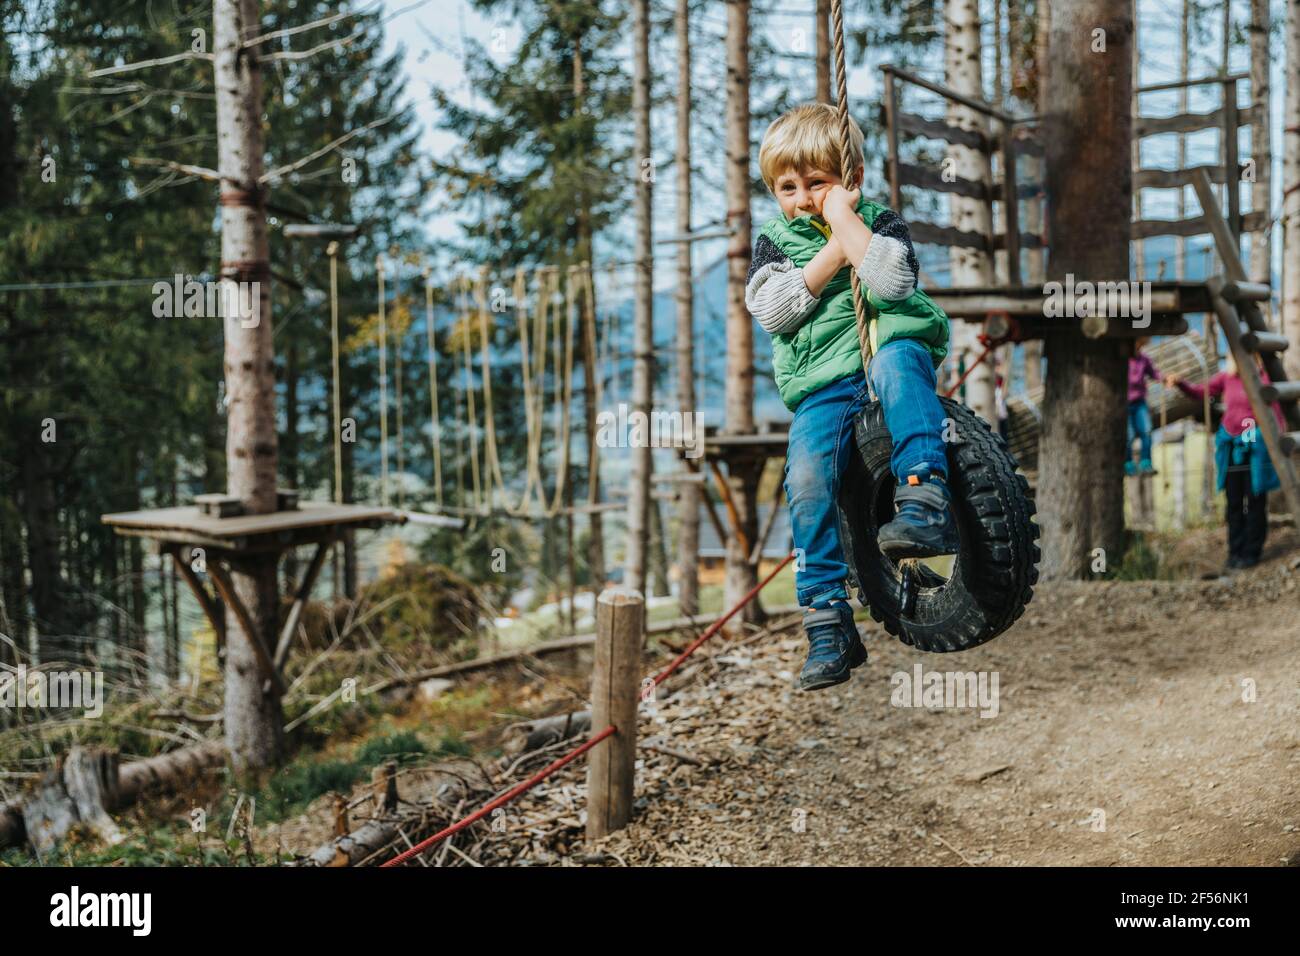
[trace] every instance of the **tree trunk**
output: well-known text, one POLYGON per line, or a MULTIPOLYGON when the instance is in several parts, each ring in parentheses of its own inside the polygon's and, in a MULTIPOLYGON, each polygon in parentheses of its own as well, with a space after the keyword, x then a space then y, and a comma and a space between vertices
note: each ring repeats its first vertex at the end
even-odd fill
POLYGON ((1285 100, 1283 120, 1283 197, 1282 326, 1292 346, 1283 353, 1288 378, 1300 380, 1300 0, 1288 0, 1286 25, 1287 47, 1284 80, 1285 100))
POLYGON ((27 655, 28 615, 23 578, 24 565, 21 532, 17 511, 9 501, 0 500, 0 636, 0 665, 15 666, 18 662, 20 654, 27 655))
POLYGON ((647 596, 663 597, 670 594, 668 550, 662 511, 659 500, 652 495, 649 502, 647 572, 651 583, 647 596))
MULTIPOLYGON (((598 377, 603 373, 598 364, 595 330, 597 313, 596 309, 594 276, 586 287, 591 293, 591 302, 583 298, 582 329, 580 357, 583 373, 583 395, 586 442, 588 451, 587 480, 587 503, 594 506, 600 499, 599 449, 596 442, 596 431, 598 377)), ((603 521, 601 513, 593 510, 588 517, 589 538, 588 547, 589 584, 594 596, 603 589, 607 577, 604 550, 603 521)), ((589 197, 581 189, 576 196, 577 216, 577 258, 590 268, 593 261, 593 248, 589 197)), ((573 72, 575 93, 575 112, 581 114, 585 107, 585 63, 579 36, 576 40, 573 72)))
MULTIPOLYGON (((259 33, 257 0, 213 0, 214 63, 218 141, 218 170, 222 178, 221 215, 221 271, 224 279, 257 283, 258 318, 242 321, 238 314, 225 315, 225 374, 227 397, 227 455, 228 493, 241 499, 246 513, 256 514, 276 511, 277 453, 269 253, 260 177, 263 171, 262 86, 258 59, 240 52, 242 41, 259 33)), ((237 615, 228 616, 225 676, 225 729, 227 745, 237 772, 277 764, 283 756, 281 704, 274 691, 265 694, 252 642, 273 646, 278 610, 278 593, 275 556, 244 559, 233 570, 234 592, 246 607, 258 634, 243 634, 237 615)))
POLYGON ((20 456, 18 464, 21 493, 19 497, 26 533, 28 559, 31 578, 30 593, 37 634, 38 661, 45 663, 61 660, 71 662, 80 661, 81 655, 70 639, 70 619, 60 561, 58 510, 49 451, 38 435, 34 437, 29 454, 20 456))
MULTIPOLYGON (((1053 242, 1049 273, 1056 280, 1071 272, 1080 281, 1122 280, 1128 278, 1132 175, 1130 157, 1132 0, 1088 0, 1054 8, 1050 40, 1053 67, 1048 77, 1044 131, 1053 242), (1092 52, 1099 36, 1094 30, 1104 31, 1105 52, 1092 52)), ((1046 341, 1048 367, 1039 458, 1038 504, 1044 555, 1044 578, 1082 578, 1090 572, 1097 547, 1111 564, 1119 560, 1123 538, 1123 471, 1125 427, 1126 348, 1114 339, 1086 339, 1078 331, 1049 336, 1046 341)))
MULTIPOLYGON (((691 52, 689 35, 690 19, 689 0, 677 0, 675 19, 678 74, 676 105, 676 230, 679 235, 690 233, 692 216, 691 147, 691 52)), ((697 413, 695 387, 692 264, 692 244, 679 243, 676 250, 677 283, 675 292, 677 355, 677 393, 679 410, 682 414, 697 413)), ((683 482, 678 488, 678 529, 677 556, 680 575, 678 604, 682 614, 695 615, 699 609, 698 559, 700 519, 699 485, 683 482)), ((818 77, 819 99, 826 61, 820 55, 822 35, 827 29, 823 8, 829 0, 818 0, 819 19, 818 40, 819 46, 818 77)), ((683 475, 690 471, 683 466, 683 475)), ((829 81, 826 75, 828 97, 829 81)))
MULTIPOLYGON (((753 401, 754 393, 753 320, 745 305, 744 290, 751 255, 750 170, 750 71, 749 56, 750 6, 748 0, 733 0, 728 6, 727 32, 726 161, 726 195, 729 224, 733 231, 728 250, 727 299, 727 350, 725 396, 726 432, 745 435, 754 431, 753 401)), ((757 567, 749 562, 747 543, 756 541, 757 527, 755 503, 759 474, 756 468, 736 468, 729 478, 742 535, 731 533, 728 538, 723 607, 730 608, 757 584, 757 567)), ((731 620, 730 633, 737 633, 744 622, 758 623, 763 613, 757 599, 731 620)))
MULTIPOLYGON (((1050 70, 1047 52, 1050 23, 1050 0, 1037 0, 1034 21, 1034 69, 1037 98, 1031 109, 1040 113, 1045 105, 1046 78, 1050 70)), ((1026 392, 1042 388, 1042 363, 1043 345, 1041 340, 1029 340, 1023 344, 1024 382, 1026 392)), ((1026 280, 1029 285, 1041 287, 1045 280, 1046 246, 1035 246, 1028 250, 1026 256, 1026 280)), ((1028 199, 1025 208, 1025 228, 1028 232, 1045 238, 1046 225, 1042 193, 1028 199)), ((1041 183, 1046 170, 1042 160, 1028 155, 1023 164, 1030 182, 1041 183)))
MULTIPOLYGON (((945 0, 945 84, 955 90, 980 99, 984 97, 981 68, 980 16, 978 0, 945 0)), ((993 260, 986 250, 953 247, 950 252, 950 284, 955 287, 992 285, 994 281, 993 260)), ((967 378, 964 385, 965 403, 988 422, 996 427, 995 378, 992 363, 982 362, 967 378)), ((988 201, 949 194, 950 219, 952 227, 984 235, 993 235, 992 206, 988 201)), ((952 143, 948 148, 952 171, 958 178, 991 185, 992 177, 988 154, 952 143)), ((952 324, 952 361, 970 367, 975 363, 983 349, 977 338, 980 329, 973 323, 959 321, 952 324)), ((948 106, 948 122, 961 128, 989 134, 988 122, 982 114, 956 103, 948 106)))
POLYGON ((830 34, 831 0, 816 0, 816 102, 833 104, 831 88, 831 71, 832 50, 830 34))
MULTIPOLYGON (((299 388, 298 343, 291 337, 285 351, 285 360, 283 369, 285 398, 285 429, 279 457, 286 487, 296 489, 300 486, 298 465, 299 445, 298 431, 299 425, 299 388)), ((281 568, 286 591, 291 591, 296 587, 299 565, 295 551, 289 548, 285 553, 281 568)))
MULTIPOLYGON (((635 0, 633 7, 634 52, 633 107, 635 130, 634 158, 637 177, 635 206, 636 222, 636 268, 634 310, 634 341, 633 410, 642 414, 647 422, 651 413, 654 358, 652 311, 652 223, 651 213, 653 176, 650 135, 651 85, 649 57, 649 0, 635 0)), ((646 581, 651 462, 651 449, 647 439, 631 449, 631 462, 625 564, 625 586, 645 594, 646 581)))

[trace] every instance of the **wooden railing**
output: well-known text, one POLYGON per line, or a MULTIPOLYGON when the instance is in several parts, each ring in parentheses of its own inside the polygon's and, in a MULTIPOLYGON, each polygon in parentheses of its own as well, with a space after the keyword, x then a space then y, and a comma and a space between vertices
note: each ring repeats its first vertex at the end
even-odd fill
MULTIPOLYGON (((1028 182, 1018 178, 1018 159, 1022 156, 1041 158, 1045 152, 1033 129, 1039 118, 1015 116, 990 104, 890 65, 883 65, 884 103, 888 156, 886 170, 892 208, 902 212, 902 186, 985 201, 989 207, 989 223, 994 223, 994 204, 1002 205, 1002 230, 984 234, 908 217, 913 241, 952 247, 1007 251, 1007 282, 1013 287, 1021 285, 1020 249, 1046 247, 1048 211, 1044 203, 1042 235, 1019 231, 1019 201, 1043 195, 1042 180, 1028 182), (900 137, 940 140, 979 151, 999 159, 1000 177, 995 173, 992 183, 946 177, 935 169, 900 160, 900 137), (989 118, 992 128, 988 132, 961 128, 943 120, 902 111, 901 94, 905 84, 922 88, 989 118)), ((1134 162, 1133 187, 1136 196, 1145 188, 1172 188, 1193 184, 1201 170, 1216 184, 1228 184, 1225 216, 1234 237, 1269 228, 1266 211, 1241 212, 1238 184, 1243 168, 1237 142, 1239 129, 1253 120, 1255 108, 1237 106, 1238 83, 1249 75, 1241 73, 1138 87, 1137 94, 1217 83, 1223 91, 1219 108, 1205 113, 1188 112, 1165 117, 1134 116, 1133 134, 1135 145, 1148 136, 1171 133, 1190 133, 1213 128, 1221 129, 1221 163, 1170 170, 1142 168, 1134 162)), ((1155 235, 1193 236, 1211 233, 1209 221, 1202 215, 1175 220, 1141 219, 1132 222, 1131 241, 1140 242, 1155 235)))
POLYGON ((914 242, 1006 252, 1009 285, 1020 286, 1020 249, 1043 246, 1043 236, 1019 231, 1019 200, 1040 195, 1042 183, 1018 180, 1017 159, 1023 155, 1042 157, 1042 147, 1026 126, 1035 119, 1014 116, 986 102, 961 93, 890 65, 883 65, 884 97, 888 151, 886 175, 889 183, 891 207, 901 211, 903 186, 955 194, 988 203, 990 224, 994 222, 994 203, 1002 204, 1002 231, 985 234, 908 218, 914 242), (956 177, 948 178, 931 168, 901 161, 899 154, 899 134, 944 141, 985 153, 991 160, 998 155, 1001 175, 990 183, 956 177), (989 132, 961 128, 943 120, 933 119, 901 110, 901 86, 906 84, 919 87, 990 118, 993 126, 989 132))
MULTIPOLYGON (((1134 116, 1133 137, 1136 144, 1146 137, 1171 133, 1185 134, 1213 128, 1220 129, 1220 164, 1167 170, 1141 168, 1135 163, 1133 187, 1136 196, 1143 188, 1173 188, 1194 184, 1200 172, 1204 170, 1213 184, 1228 184, 1225 218, 1235 240, 1239 240, 1242 233, 1267 229, 1269 224, 1266 212, 1258 210, 1242 215, 1239 184, 1242 168, 1238 145, 1238 130, 1254 120, 1255 107, 1238 107, 1238 83, 1249 75, 1240 73, 1182 81, 1174 81, 1140 87, 1134 92, 1140 94, 1205 85, 1219 85, 1221 92, 1220 107, 1205 113, 1188 112, 1165 117, 1144 117, 1139 113, 1134 116)), ((1204 215, 1176 220, 1138 220, 1133 222, 1131 237, 1136 242, 1160 235, 1188 236, 1211 234, 1211 225, 1204 215)))

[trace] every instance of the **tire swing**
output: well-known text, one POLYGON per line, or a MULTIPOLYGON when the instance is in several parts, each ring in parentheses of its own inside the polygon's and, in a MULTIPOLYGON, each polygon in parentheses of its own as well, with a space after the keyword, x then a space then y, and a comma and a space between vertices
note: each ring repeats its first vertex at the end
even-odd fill
MULTIPOLYGON (((904 643, 929 652, 961 651, 984 644, 1004 632, 1024 611, 1038 577, 1038 527, 1032 518, 1036 510, 1030 489, 1005 441, 971 410, 950 398, 939 399, 956 438, 947 442, 948 482, 961 543, 948 576, 914 558, 895 562, 877 548, 879 527, 893 519, 896 481, 890 469, 892 439, 886 427, 882 407, 874 397, 855 420, 856 456, 852 456, 842 479, 839 504, 841 536, 859 600, 885 629, 904 643)), ((844 183, 856 172, 850 161, 849 115, 845 75, 841 0, 832 0, 835 68, 844 183)), ((850 274, 864 369, 869 365, 871 354, 867 314, 855 269, 850 274)))

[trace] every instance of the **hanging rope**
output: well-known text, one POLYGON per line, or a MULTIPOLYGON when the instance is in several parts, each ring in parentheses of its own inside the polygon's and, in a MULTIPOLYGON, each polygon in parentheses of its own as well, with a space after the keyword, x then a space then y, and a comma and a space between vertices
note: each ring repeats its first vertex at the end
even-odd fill
MULTIPOLYGON (((851 119, 849 114, 844 47, 844 34, 842 18, 842 0, 831 0, 834 39, 833 50, 836 80, 837 102, 840 123, 841 179, 845 188, 849 189, 858 168, 852 154, 851 119)), ((864 373, 869 370, 872 354, 867 307, 864 301, 857 270, 850 265, 850 277, 861 356, 864 373)))
POLYGON ((472 490, 471 505, 476 511, 481 508, 482 498, 478 456, 478 443, 475 428, 477 420, 472 375, 471 342, 471 331, 472 327, 469 306, 470 279, 463 274, 459 281, 458 305, 461 316, 460 328, 463 359, 463 378, 467 409, 466 426, 470 447, 470 463, 472 490))
MULTIPOLYGON (((480 375, 482 384, 484 413, 484 468, 487 505, 491 508, 495 501, 497 488, 504 494, 505 489, 496 442, 495 419, 492 390, 491 347, 488 314, 488 268, 485 264, 480 269, 474 292, 480 337, 480 375)), ((508 512, 513 508, 505 502, 504 507, 508 512)))
POLYGON ((440 510, 444 505, 441 451, 441 432, 439 412, 439 396, 435 339, 433 303, 433 288, 430 268, 426 266, 421 273, 425 281, 426 303, 426 325, 427 365, 430 384, 430 399, 431 427, 434 463, 435 503, 440 510))
POLYGON ((339 246, 338 241, 331 241, 327 247, 330 266, 330 303, 331 325, 332 373, 333 390, 332 395, 333 414, 334 498, 335 503, 343 503, 342 484, 341 402, 340 393, 340 355, 338 321, 337 258, 339 246))
POLYGON ((403 366, 402 345, 406 329, 402 324, 401 297, 401 269, 402 261, 398 248, 392 247, 389 254, 395 259, 394 282, 394 300, 397 311, 394 382, 396 422, 396 449, 398 482, 397 495, 399 508, 404 508, 404 474, 405 468, 404 451, 403 404, 402 392, 403 366))
POLYGON ((379 364, 380 404, 381 448, 381 503, 385 508, 388 504, 388 458, 387 393, 386 348, 387 347, 384 266, 382 256, 376 255, 376 269, 378 280, 379 364))

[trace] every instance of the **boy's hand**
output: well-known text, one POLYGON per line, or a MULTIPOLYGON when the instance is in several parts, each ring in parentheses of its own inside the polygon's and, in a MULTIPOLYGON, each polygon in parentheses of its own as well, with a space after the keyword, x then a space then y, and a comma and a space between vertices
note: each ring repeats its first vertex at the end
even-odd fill
POLYGON ((829 189, 823 200, 822 211, 823 218, 834 227, 835 221, 850 217, 856 218, 856 208, 861 195, 860 189, 849 190, 839 183, 829 189))

